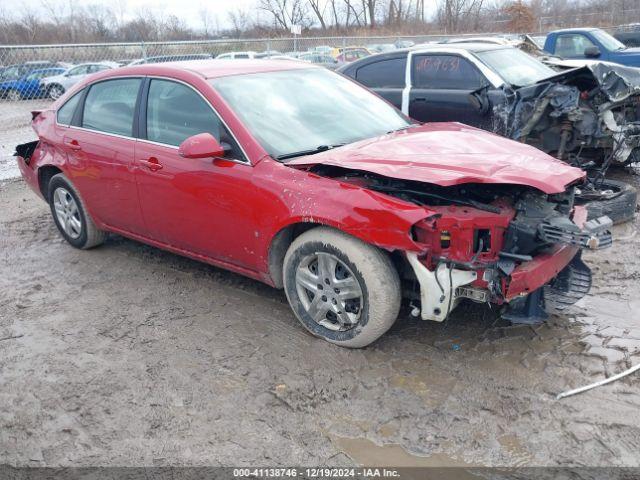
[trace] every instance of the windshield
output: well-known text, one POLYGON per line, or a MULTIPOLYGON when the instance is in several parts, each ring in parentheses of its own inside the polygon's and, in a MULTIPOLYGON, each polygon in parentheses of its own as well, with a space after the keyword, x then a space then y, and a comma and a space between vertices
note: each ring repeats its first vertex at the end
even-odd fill
POLYGON ((499 49, 477 52, 476 55, 480 60, 493 70, 506 82, 511 85, 518 86, 522 86, 531 84, 556 74, 557 72, 521 50, 514 48, 499 49))
POLYGON ((345 78, 322 68, 303 69, 225 77, 213 80, 212 84, 269 154, 274 157, 291 156, 297 152, 306 154, 376 136, 409 126, 410 122, 400 112, 383 100, 364 88, 345 78))
POLYGON ((604 31, 600 30, 595 30, 590 33, 605 47, 606 50, 621 50, 627 48, 626 46, 608 33, 604 31))

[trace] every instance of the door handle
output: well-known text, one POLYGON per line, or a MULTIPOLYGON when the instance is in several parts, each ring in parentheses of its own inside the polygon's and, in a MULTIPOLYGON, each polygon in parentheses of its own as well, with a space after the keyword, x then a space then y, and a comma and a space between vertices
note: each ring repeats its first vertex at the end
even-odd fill
POLYGON ((72 150, 81 150, 81 147, 78 141, 74 139, 71 139, 67 137, 63 138, 63 142, 66 146, 72 150))
POLYGON ((418 97, 411 100, 413 102, 426 102, 426 98, 424 97, 418 97))
POLYGON ((141 160, 141 163, 145 165, 149 170, 153 171, 157 171, 163 168, 163 165, 159 163, 158 159, 155 157, 149 157, 149 158, 145 160, 141 160))

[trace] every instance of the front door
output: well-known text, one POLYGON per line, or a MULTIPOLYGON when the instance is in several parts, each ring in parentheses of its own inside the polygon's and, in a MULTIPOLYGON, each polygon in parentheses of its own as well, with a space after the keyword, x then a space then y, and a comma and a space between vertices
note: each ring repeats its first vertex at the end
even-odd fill
POLYGON ((254 189, 252 182, 253 169, 229 132, 206 100, 190 86, 170 80, 152 78, 149 82, 146 109, 143 104, 141 119, 141 138, 136 147, 136 174, 144 219, 149 228, 151 238, 177 248, 242 266, 255 264, 252 246, 256 241, 254 229, 254 206, 251 200, 254 189), (222 144, 227 146, 224 159, 187 159, 178 155, 178 147, 186 138, 204 132, 210 133, 222 144))

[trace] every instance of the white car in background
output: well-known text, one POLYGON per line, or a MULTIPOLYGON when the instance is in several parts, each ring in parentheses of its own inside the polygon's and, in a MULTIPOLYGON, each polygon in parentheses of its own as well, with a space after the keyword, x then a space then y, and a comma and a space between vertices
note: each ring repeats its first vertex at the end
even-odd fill
POLYGON ((65 73, 58 75, 45 78, 41 80, 42 87, 45 91, 47 96, 55 100, 65 93, 70 87, 91 74, 105 70, 119 67, 119 63, 106 61, 104 62, 85 63, 70 67, 65 73))

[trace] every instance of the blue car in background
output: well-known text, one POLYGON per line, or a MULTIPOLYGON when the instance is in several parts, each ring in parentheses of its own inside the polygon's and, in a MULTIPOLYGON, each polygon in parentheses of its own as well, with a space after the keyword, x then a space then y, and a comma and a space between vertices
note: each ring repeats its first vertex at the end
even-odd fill
POLYGON ((0 78, 0 98, 6 98, 10 100, 30 99, 44 97, 46 94, 46 90, 42 85, 41 80, 47 77, 61 74, 65 72, 66 68, 52 67, 34 70, 21 77, 12 79, 8 78, 0 78))

